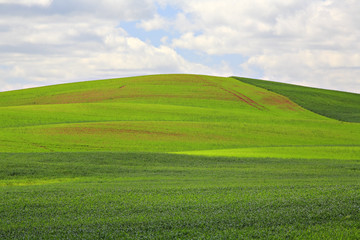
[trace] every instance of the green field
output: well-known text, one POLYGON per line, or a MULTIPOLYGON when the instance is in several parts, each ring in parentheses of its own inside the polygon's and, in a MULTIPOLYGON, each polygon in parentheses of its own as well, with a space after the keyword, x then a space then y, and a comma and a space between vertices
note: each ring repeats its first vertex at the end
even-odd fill
POLYGON ((360 122, 360 101, 359 94, 344 92, 299 86, 276 82, 253 79, 234 77, 234 78, 246 83, 249 83, 283 95, 287 97, 301 106, 321 115, 347 122, 360 122))
POLYGON ((252 147, 232 149, 209 150, 181 152, 176 152, 179 154, 195 155, 206 156, 221 156, 234 157, 265 158, 273 158, 290 159, 294 158, 301 159, 333 159, 354 160, 358 160, 360 155, 360 146, 294 146, 287 146, 283 147, 252 147))
POLYGON ((360 133, 359 94, 355 94, 251 80, 194 75, 177 74, 134 77, 74 83, 0 93, 0 239, 117 239, 121 238, 136 239, 328 239, 360 239, 360 133))
POLYGON ((359 160, 317 160, 250 158, 217 158, 162 154, 120 153, 2 153, 1 182, 1 218, 0 239, 48 239, 69 238, 73 239, 116 238, 157 238, 171 239, 175 238, 192 239, 196 238, 219 239, 259 238, 268 239, 300 238, 323 239, 355 239, 360 237, 360 187, 358 182, 360 170, 359 160))

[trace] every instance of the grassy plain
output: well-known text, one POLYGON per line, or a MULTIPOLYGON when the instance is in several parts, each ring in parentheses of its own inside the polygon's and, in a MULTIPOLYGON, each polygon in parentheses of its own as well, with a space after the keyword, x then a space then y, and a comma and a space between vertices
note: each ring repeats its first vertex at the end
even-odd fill
POLYGON ((356 239, 360 237, 360 211, 359 178, 360 164, 359 160, 323 160, 252 158, 229 158, 139 153, 1 153, 0 194, 0 210, 1 216, 0 239, 93 239, 97 238, 110 239, 120 238, 137 239, 161 238, 166 239, 286 239, 356 239))
MULTIPOLYGON (((193 75, 158 75, 75 83, 0 93, 0 239, 96 239, 116 239, 120 238, 137 239, 161 238, 202 239, 360 239, 360 143, 360 127, 356 103, 360 96, 329 91, 336 96, 335 104, 324 107, 315 99, 309 98, 322 112, 296 104, 287 97, 236 79, 193 75), (342 121, 335 120, 343 115, 342 121)), ((298 88, 294 86, 295 95, 300 96, 298 88)))

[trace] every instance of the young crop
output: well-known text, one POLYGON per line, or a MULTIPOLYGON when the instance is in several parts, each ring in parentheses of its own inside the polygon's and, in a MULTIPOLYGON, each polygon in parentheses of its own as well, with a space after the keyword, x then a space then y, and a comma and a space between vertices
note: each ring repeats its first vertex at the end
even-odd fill
POLYGON ((360 154, 359 95, 299 87, 252 80, 193 75, 176 74, 147 76, 66 84, 0 93, 0 239, 360 239, 360 154))

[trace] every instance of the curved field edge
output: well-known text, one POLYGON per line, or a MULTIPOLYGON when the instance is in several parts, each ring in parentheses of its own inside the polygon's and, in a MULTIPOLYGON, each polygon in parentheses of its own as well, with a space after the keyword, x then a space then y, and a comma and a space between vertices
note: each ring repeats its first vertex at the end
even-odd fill
POLYGON ((356 160, 360 160, 360 146, 317 146, 295 146, 273 147, 255 147, 243 148, 231 149, 209 150, 198 151, 176 152, 176 154, 182 154, 202 156, 230 157, 260 158, 269 158, 292 159, 333 159, 356 160))
POLYGON ((232 77, 245 83, 251 84, 285 96, 291 100, 304 108, 321 115, 338 120, 348 122, 360 122, 360 94, 314 88, 282 83, 277 82, 254 79, 238 77, 232 77))
POLYGON ((0 153, 0 210, 1 214, 0 229, 0 239, 79 239, 120 239, 152 238, 211 239, 298 239, 357 239, 360 235, 360 202, 358 174, 360 170, 359 161, 338 159, 328 160, 300 159, 236 158, 207 157, 149 153, 109 153, 0 153))

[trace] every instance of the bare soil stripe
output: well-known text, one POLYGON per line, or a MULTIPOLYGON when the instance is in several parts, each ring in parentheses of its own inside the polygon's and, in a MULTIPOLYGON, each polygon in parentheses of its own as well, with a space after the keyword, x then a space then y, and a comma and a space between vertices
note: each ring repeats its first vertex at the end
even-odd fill
POLYGON ((233 92, 229 90, 225 89, 221 87, 219 88, 222 89, 222 90, 227 92, 231 94, 240 100, 246 103, 251 106, 256 108, 260 110, 264 110, 266 108, 261 105, 260 105, 251 99, 244 95, 239 93, 233 92))

